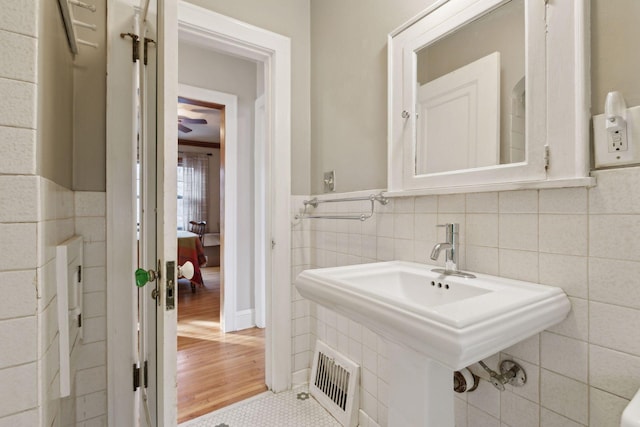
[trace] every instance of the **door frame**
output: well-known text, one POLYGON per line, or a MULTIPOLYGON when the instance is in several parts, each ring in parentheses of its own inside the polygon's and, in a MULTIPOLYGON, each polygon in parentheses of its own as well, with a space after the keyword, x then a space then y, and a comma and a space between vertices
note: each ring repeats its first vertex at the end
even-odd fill
MULTIPOLYGON (((268 171, 265 166, 268 159, 268 152, 266 145, 266 114, 265 97, 262 93, 254 102, 254 196, 254 277, 254 317, 255 325, 260 328, 266 328, 266 312, 265 301, 267 268, 266 267, 267 255, 269 251, 269 243, 266 234, 262 230, 266 227, 267 207, 264 201, 268 195, 268 171)), ((260 71, 264 72, 264 67, 260 67, 260 71)))
MULTIPOLYGON (((182 1, 163 3, 164 34, 159 35, 158 83, 163 85, 163 99, 157 100, 162 111, 176 102, 178 89, 177 62, 178 29, 212 48, 251 59, 265 65, 265 91, 268 100, 267 135, 269 155, 266 160, 270 177, 267 205, 267 264, 265 364, 266 384, 272 391, 279 392, 291 388, 291 252, 290 248, 291 124, 291 54, 290 39, 182 1)), ((131 147, 122 141, 135 141, 135 136, 125 129, 133 120, 121 106, 122 99, 133 96, 132 88, 122 82, 122 72, 130 58, 131 45, 118 34, 130 30, 131 16, 114 14, 113 4, 119 5, 121 1, 111 0, 107 21, 108 53, 107 130, 107 214, 106 222, 107 244, 107 370, 108 422, 110 426, 131 425, 135 419, 137 393, 126 394, 132 387, 131 367, 136 355, 136 339, 133 298, 135 287, 133 276, 135 253, 130 241, 135 232, 135 211, 135 196, 133 192, 134 160, 129 152, 131 147)), ((176 318, 174 310, 158 312, 158 385, 157 402, 159 425, 172 425, 176 423, 176 354, 163 355, 167 348, 175 348, 176 332, 176 318), (171 335, 168 341, 164 334, 165 330, 171 335)), ((166 166, 177 159, 177 140, 163 138, 164 132, 158 131, 168 153, 173 146, 176 155, 164 160, 166 166)), ((169 200, 159 195, 160 212, 175 206, 175 200, 169 200)), ((176 242, 165 241, 164 236, 158 236, 159 244, 175 250, 176 242)), ((175 180, 175 172, 167 171, 164 181, 175 180)))
POLYGON ((277 393, 291 388, 291 233, 290 224, 291 150, 291 43, 289 38, 180 0, 178 4, 178 30, 180 40, 196 43, 209 49, 255 61, 264 69, 267 112, 267 154, 264 158, 264 170, 269 172, 265 202, 267 217, 265 223, 266 251, 266 293, 265 380, 267 387, 277 393))

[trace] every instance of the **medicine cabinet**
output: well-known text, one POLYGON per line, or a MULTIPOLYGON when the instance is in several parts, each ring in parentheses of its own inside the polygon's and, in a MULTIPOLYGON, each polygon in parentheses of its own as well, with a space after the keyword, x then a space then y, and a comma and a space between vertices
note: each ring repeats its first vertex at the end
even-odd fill
POLYGON ((588 4, 586 0, 565 1, 525 0, 440 0, 390 34, 388 40, 388 124, 388 194, 428 194, 592 185, 593 181, 589 176, 589 135, 588 4))

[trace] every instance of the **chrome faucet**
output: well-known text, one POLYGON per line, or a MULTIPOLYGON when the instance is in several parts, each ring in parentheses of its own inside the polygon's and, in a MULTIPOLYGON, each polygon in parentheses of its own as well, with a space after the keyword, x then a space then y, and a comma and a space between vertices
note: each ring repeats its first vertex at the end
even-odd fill
POLYGON ((447 275, 452 275, 469 278, 474 278, 474 275, 460 271, 458 267, 459 237, 459 224, 455 223, 439 224, 438 227, 445 227, 446 235, 446 242, 437 243, 433 248, 430 257, 434 261, 438 259, 440 253, 444 248, 445 252, 445 268, 443 269, 438 268, 431 271, 447 275))
POLYGON ((437 225, 437 227, 445 227, 446 235, 446 242, 436 244, 433 248, 430 256, 433 261, 437 260, 440 254, 441 250, 445 249, 445 259, 447 266, 451 266, 453 271, 457 270, 458 256, 459 225, 460 224, 455 223, 449 223, 437 225), (453 265, 449 264, 453 262, 453 265))

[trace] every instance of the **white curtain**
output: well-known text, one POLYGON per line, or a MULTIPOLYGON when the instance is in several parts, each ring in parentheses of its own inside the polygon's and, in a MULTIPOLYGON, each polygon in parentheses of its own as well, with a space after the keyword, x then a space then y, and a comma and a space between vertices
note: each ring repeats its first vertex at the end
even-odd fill
POLYGON ((189 230, 189 221, 207 221, 208 217, 208 172, 209 158, 206 154, 192 153, 186 152, 182 154, 182 162, 184 177, 183 200, 183 229, 189 230))

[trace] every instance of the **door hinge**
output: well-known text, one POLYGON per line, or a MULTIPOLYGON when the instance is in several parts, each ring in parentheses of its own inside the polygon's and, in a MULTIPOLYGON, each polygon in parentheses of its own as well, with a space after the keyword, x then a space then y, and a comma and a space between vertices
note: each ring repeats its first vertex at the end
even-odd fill
POLYGON ((275 248, 276 244, 275 239, 272 238, 271 241, 271 249, 273 250, 275 248))
POLYGON ((150 43, 156 45, 157 45, 156 41, 152 40, 154 39, 146 38, 145 36, 144 40, 144 44, 143 51, 144 60, 143 58, 144 65, 147 65, 148 63, 148 46, 150 43))
POLYGON ((77 323, 78 321, 78 326, 79 328, 82 327, 82 314, 78 314, 77 323))
MULTIPOLYGON (((136 391, 140 386, 141 374, 141 370, 137 364, 133 364, 133 391, 136 391)), ((142 372, 142 384, 144 388, 148 388, 148 363, 146 360, 143 365, 142 372)))
POLYGON ((133 363, 133 390, 135 393, 140 386, 140 369, 137 364, 133 363))
POLYGON ((550 149, 548 145, 545 145, 544 148, 544 163, 545 169, 548 169, 550 164, 550 149))
POLYGON ((121 33, 120 36, 122 38, 130 37, 132 41, 132 62, 136 63, 135 62, 140 59, 139 48, 139 42, 140 37, 137 35, 133 33, 121 33))
POLYGON ((82 267, 80 264, 78 267, 78 278, 77 282, 80 283, 82 283, 82 267))
POLYGON ((148 389, 148 362, 146 361, 144 362, 143 375, 143 380, 145 390, 147 387, 148 389))

